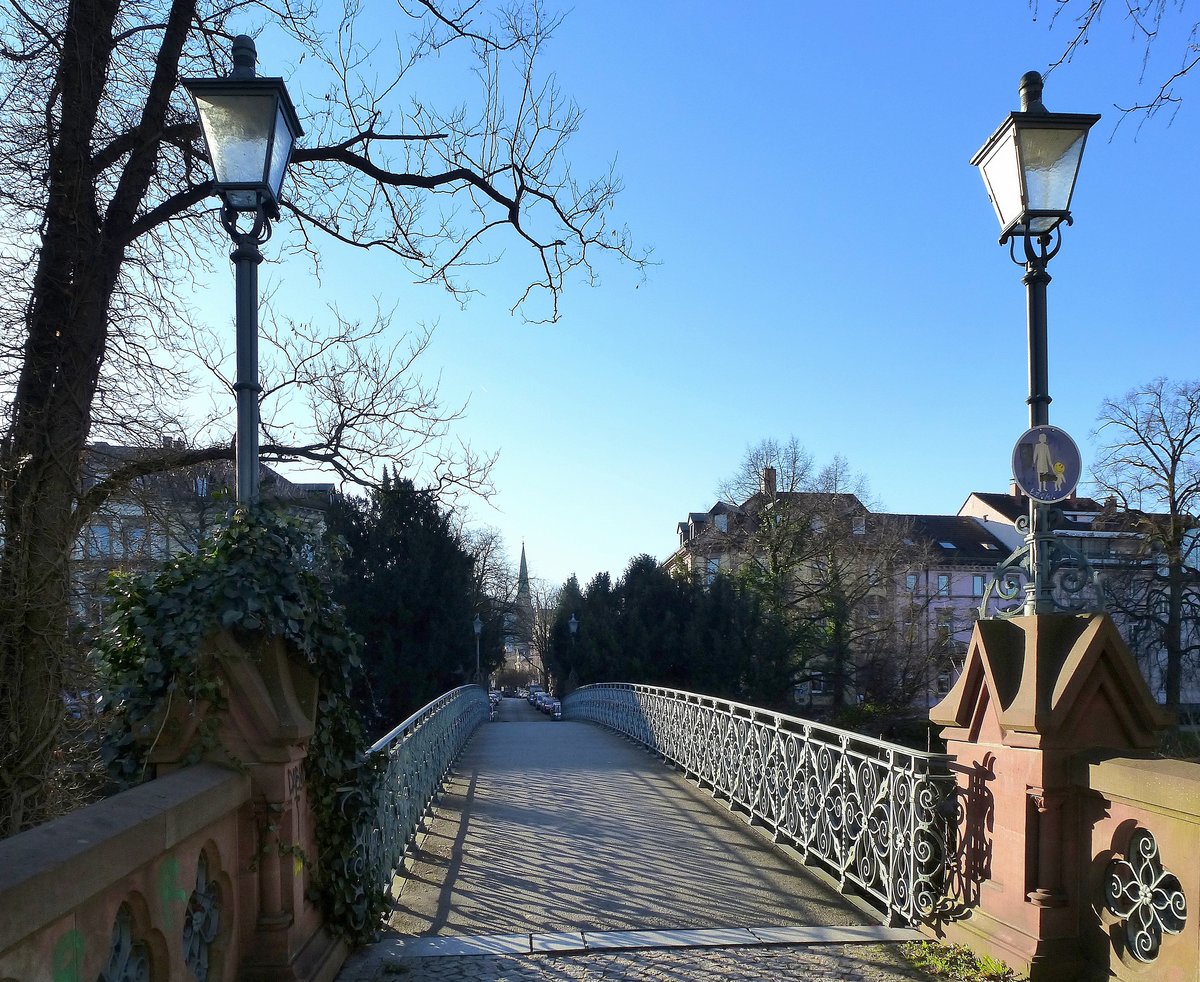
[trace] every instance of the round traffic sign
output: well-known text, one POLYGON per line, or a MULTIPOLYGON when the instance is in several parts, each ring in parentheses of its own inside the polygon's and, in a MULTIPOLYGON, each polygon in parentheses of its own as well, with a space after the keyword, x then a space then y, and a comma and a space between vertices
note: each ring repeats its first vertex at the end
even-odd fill
POLYGON ((1012 461, 1014 477, 1019 487, 1030 497, 1044 503, 1054 503, 1071 497, 1082 475, 1082 463, 1080 453, 1073 439, 1063 430, 1047 424, 1030 428, 1019 438, 1014 447, 1012 461))

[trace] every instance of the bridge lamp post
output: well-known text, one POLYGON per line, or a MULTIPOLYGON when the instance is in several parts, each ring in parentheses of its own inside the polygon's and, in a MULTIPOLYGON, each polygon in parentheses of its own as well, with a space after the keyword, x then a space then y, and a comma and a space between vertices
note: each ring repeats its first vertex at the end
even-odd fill
POLYGON ((221 222, 235 245, 231 256, 235 269, 236 325, 236 497, 239 505, 252 505, 258 499, 258 396, 261 390, 258 377, 258 296, 257 267, 262 261, 261 247, 271 236, 271 221, 279 218, 279 193, 295 139, 304 134, 282 78, 256 77, 256 50, 252 38, 240 34, 232 43, 233 69, 227 78, 182 79, 182 84, 194 100, 214 174, 213 191, 222 199, 221 222), (249 223, 248 229, 238 226, 244 216, 249 223))
POLYGON ((475 680, 477 684, 480 682, 481 675, 480 658, 480 639, 484 624, 480 616, 477 613, 473 622, 473 627, 475 639, 475 680))
MULTIPOLYGON (((1011 113, 970 161, 978 167, 1001 227, 1000 245, 1008 245, 1013 262, 1023 267, 1027 298, 1030 429, 1049 426, 1048 404, 1052 401, 1048 391, 1046 288, 1051 279, 1046 268, 1061 246, 1061 226, 1072 224, 1070 206, 1087 134, 1100 115, 1049 113, 1042 103, 1043 80, 1039 72, 1027 72, 1020 80, 1021 111, 1011 113)), ((1028 538, 1030 576, 1026 586, 1025 614, 1044 613, 1053 609, 1050 561, 1053 537, 1046 505, 1031 493, 1028 538)))

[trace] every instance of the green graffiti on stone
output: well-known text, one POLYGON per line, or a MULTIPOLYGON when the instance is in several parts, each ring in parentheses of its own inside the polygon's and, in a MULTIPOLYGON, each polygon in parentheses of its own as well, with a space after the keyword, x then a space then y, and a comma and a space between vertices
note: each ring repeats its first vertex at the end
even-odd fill
POLYGON ((173 905, 176 903, 187 904, 189 893, 179 885, 180 871, 178 857, 170 856, 162 864, 159 874, 159 893, 161 918, 164 928, 168 932, 173 932, 174 928, 173 905))
POLYGON ((55 982, 81 982, 81 966, 84 950, 84 940, 81 931, 73 929, 64 933, 54 946, 53 954, 52 977, 55 982))

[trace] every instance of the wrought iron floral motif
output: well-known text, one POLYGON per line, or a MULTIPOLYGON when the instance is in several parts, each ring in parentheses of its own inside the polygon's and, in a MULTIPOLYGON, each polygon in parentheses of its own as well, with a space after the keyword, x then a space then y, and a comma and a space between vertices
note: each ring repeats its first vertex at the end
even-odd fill
POLYGON ((114 921, 109 962, 98 978, 98 982, 150 982, 149 950, 145 944, 135 941, 133 935, 133 914, 128 904, 121 904, 114 921))
POLYGON ((1165 934, 1178 935, 1185 926, 1187 914, 1186 898, 1178 878, 1163 867, 1153 835, 1147 830, 1138 827, 1131 836, 1126 859, 1113 859, 1107 867, 1105 882, 1105 904, 1109 912, 1124 920, 1126 945, 1132 957, 1141 962, 1151 962, 1157 958, 1165 934))
POLYGON ((182 939, 185 962, 199 982, 208 982, 211 948, 219 930, 220 903, 217 884, 209 879, 207 854, 201 852, 197 863, 196 886, 189 898, 185 915, 182 939))
POLYGON ((564 716, 597 722, 638 741, 736 805, 799 850, 806 859, 819 859, 836 873, 843 887, 852 883, 878 903, 898 923, 914 923, 941 903, 945 886, 949 821, 943 803, 955 788, 943 755, 925 754, 811 722, 715 698, 673 690, 624 684, 603 684, 579 689, 564 700, 564 716))

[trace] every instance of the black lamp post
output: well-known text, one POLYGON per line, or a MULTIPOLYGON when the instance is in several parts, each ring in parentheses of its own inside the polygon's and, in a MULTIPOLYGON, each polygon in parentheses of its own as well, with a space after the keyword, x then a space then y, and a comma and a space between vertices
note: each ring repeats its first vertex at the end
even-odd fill
POLYGON ((1027 72, 1020 81, 1021 111, 1010 114, 971 161, 980 171, 1001 225, 1000 244, 1009 244, 1013 261, 1026 268, 1029 344, 1030 427, 1048 424, 1048 394, 1046 307, 1046 287, 1050 280, 1045 267, 1061 246, 1060 224, 1071 225, 1070 204, 1088 131, 1101 116, 1093 114, 1063 114, 1047 112, 1041 100, 1043 81, 1037 72, 1027 72), (1018 241, 1024 246, 1020 258, 1015 249, 1018 241))
MULTIPOLYGON (((1012 260, 1026 269, 1023 278, 1027 293, 1030 428, 1049 426, 1046 288, 1051 279, 1045 268, 1061 246, 1061 226, 1072 224, 1070 204, 1088 132, 1100 115, 1048 113, 1042 102, 1043 79, 1038 72, 1027 72, 1020 80, 1021 112, 1012 112, 970 161, 979 169, 1001 226, 1000 245, 1008 244, 1012 260)), ((1042 613, 1053 610, 1051 558, 1054 548, 1048 508, 1031 497, 1027 533, 1028 563, 1025 614, 1042 613)), ((1001 566, 1002 574, 1014 557, 1001 566)))
POLYGON ((235 245, 231 257, 235 265, 236 295, 236 494, 239 505, 253 504, 258 498, 258 393, 258 303, 257 266, 263 259, 259 248, 270 237, 270 221, 279 217, 279 193, 295 139, 304 134, 282 79, 256 77, 256 50, 252 38, 240 34, 232 43, 233 72, 226 78, 181 80, 195 103, 214 172, 213 190, 222 198, 221 222, 235 245), (250 227, 244 231, 237 225, 243 215, 249 216, 250 227))
POLYGON ((475 638, 475 680, 477 684, 480 682, 481 675, 480 656, 480 640, 483 627, 483 622, 477 613, 473 622, 473 627, 475 638))
POLYGON ((574 662, 575 644, 575 640, 579 625, 576 615, 573 613, 568 623, 568 626, 571 638, 572 654, 572 659, 574 662))

